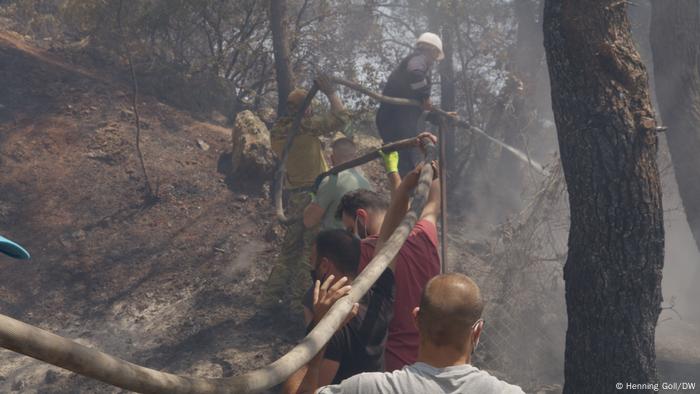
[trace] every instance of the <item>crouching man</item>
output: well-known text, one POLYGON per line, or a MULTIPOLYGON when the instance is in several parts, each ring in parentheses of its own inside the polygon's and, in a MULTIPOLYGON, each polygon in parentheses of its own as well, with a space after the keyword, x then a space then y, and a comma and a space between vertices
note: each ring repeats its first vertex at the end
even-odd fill
MULTIPOLYGON (((335 394, 344 393, 446 393, 517 394, 524 393, 519 387, 506 383, 471 365, 471 355, 477 347, 484 323, 482 317, 483 303, 478 286, 468 277, 462 274, 444 274, 435 277, 428 282, 423 291, 419 307, 413 310, 414 321, 418 328, 420 336, 419 352, 417 362, 394 372, 376 373, 363 373, 344 380, 341 383, 323 387, 316 392, 318 385, 310 381, 305 383, 303 393, 335 394)), ((308 376, 317 376, 317 372, 322 365, 317 355, 309 365, 308 376)))

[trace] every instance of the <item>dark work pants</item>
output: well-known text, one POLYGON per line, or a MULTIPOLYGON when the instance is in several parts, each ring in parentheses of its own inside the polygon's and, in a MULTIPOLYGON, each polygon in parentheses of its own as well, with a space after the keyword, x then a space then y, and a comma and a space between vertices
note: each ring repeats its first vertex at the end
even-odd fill
MULTIPOLYGON (((376 119, 376 123, 379 133, 385 144, 399 140, 416 137, 421 130, 418 130, 418 123, 423 110, 417 108, 402 106, 391 106, 387 105, 381 107, 377 113, 376 119)), ((399 173, 403 177, 409 172, 413 170, 418 163, 423 159, 423 155, 419 149, 416 148, 399 151, 399 173)))

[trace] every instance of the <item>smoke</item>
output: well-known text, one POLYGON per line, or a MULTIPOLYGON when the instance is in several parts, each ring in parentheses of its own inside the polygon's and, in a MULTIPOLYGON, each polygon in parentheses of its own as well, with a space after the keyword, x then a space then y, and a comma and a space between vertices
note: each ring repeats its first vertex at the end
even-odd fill
POLYGON ((662 286, 665 308, 661 316, 660 321, 667 319, 681 319, 696 323, 700 322, 700 310, 697 306, 697 301, 700 297, 700 288, 696 285, 700 277, 700 256, 683 210, 683 205, 680 199, 676 178, 671 165, 667 149, 664 142, 661 150, 666 154, 660 160, 661 165, 667 164, 662 169, 663 197, 666 237, 666 250, 662 286))
MULTIPOLYGON (((665 237, 666 245, 662 287, 664 298, 664 307, 674 309, 664 309, 660 321, 667 318, 688 320, 697 322, 700 317, 700 310, 694 303, 700 296, 700 289, 694 285, 700 278, 700 253, 697 249, 684 212, 682 202, 679 195, 676 176, 673 169, 665 135, 661 133, 660 138, 658 162, 662 180, 665 227, 666 232, 665 237)), ((649 85, 654 103, 654 107, 658 108, 655 92, 654 69, 649 38, 651 15, 651 8, 649 0, 644 0, 628 8, 630 21, 634 40, 647 69, 649 76, 649 85)))
MULTIPOLYGON (((562 193, 562 200, 550 204, 549 216, 537 219, 549 226, 546 230, 523 226, 519 232, 538 234, 536 237, 521 239, 496 249, 503 253, 490 261, 495 264, 486 275, 478 271, 478 265, 466 266, 465 270, 483 284, 485 296, 493 298, 486 311, 488 325, 485 333, 483 352, 487 353, 477 357, 478 366, 493 367, 518 383, 533 390, 543 383, 562 383, 564 340, 566 329, 566 314, 561 266, 529 261, 528 256, 558 255, 547 248, 566 249, 569 220, 566 194, 562 193), (538 304, 539 310, 527 310, 517 302, 507 301, 513 298, 524 300, 538 304), (531 376, 525 376, 517 365, 525 366, 517 356, 520 352, 527 355, 527 368, 531 376), (498 272, 511 265, 525 269, 512 278, 505 272, 498 272), (500 298, 495 290, 501 288, 507 289, 507 296, 500 298), (500 275, 494 279, 494 271, 500 275), (509 283, 503 285, 504 277, 509 283), (549 281, 550 286, 542 286, 549 281)), ((664 377, 676 376, 700 360, 700 351, 691 354, 687 348, 700 338, 700 308, 696 307, 700 295, 700 256, 689 228, 682 205, 665 138, 661 134, 658 158, 662 181, 666 239, 666 250, 662 286, 664 301, 657 331, 658 365, 660 374, 664 377)), ((523 208, 536 201, 542 178, 524 172, 524 187, 515 189, 499 188, 489 175, 482 175, 467 192, 473 197, 467 208, 467 231, 471 238, 485 239, 492 243, 495 235, 505 227, 505 235, 500 238, 518 237, 518 233, 509 231, 510 221, 528 219, 514 210, 504 216, 504 198, 519 202, 523 208)), ((556 133, 553 124, 546 66, 538 72, 534 90, 527 91, 526 99, 534 102, 537 127, 529 127, 526 141, 529 154, 545 163, 558 162, 557 154, 556 133)), ((650 78, 650 86, 653 91, 653 66, 648 38, 650 10, 647 0, 629 8, 632 26, 638 49, 647 66, 650 78)), ((685 374, 686 380, 694 375, 685 374)), ((493 126, 503 126, 493 122, 493 126)))

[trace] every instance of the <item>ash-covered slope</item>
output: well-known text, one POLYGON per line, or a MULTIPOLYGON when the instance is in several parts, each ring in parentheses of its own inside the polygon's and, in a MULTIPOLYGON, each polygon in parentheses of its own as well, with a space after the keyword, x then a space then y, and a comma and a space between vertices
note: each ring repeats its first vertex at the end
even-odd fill
MULTIPOLYGON (((176 373, 216 377, 229 376, 266 364, 283 353, 299 336, 296 326, 255 308, 255 299, 261 290, 276 250, 268 200, 231 191, 225 174, 218 171, 230 146, 229 129, 197 120, 150 97, 140 97, 138 107, 143 126, 141 145, 151 180, 161 200, 153 204, 144 204, 144 184, 135 148, 135 129, 130 86, 98 71, 82 68, 33 47, 11 33, 0 32, 0 199, 0 233, 12 237, 30 250, 33 259, 25 263, 0 258, 0 312, 136 363, 176 373)), ((116 392, 120 390, 5 350, 0 350, 0 392, 43 392, 47 393, 116 392)))

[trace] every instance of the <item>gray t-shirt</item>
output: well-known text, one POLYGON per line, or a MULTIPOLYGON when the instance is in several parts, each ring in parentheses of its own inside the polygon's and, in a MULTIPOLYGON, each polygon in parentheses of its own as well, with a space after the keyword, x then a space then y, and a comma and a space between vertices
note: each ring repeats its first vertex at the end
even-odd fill
POLYGON ((442 393, 461 394, 525 394, 520 387, 508 384, 473 366, 468 364, 443 368, 435 368, 420 361, 396 371, 381 373, 362 373, 344 380, 340 384, 321 387, 316 394, 341 394, 358 393, 367 394, 374 393, 421 394, 425 393, 434 394, 442 393))

